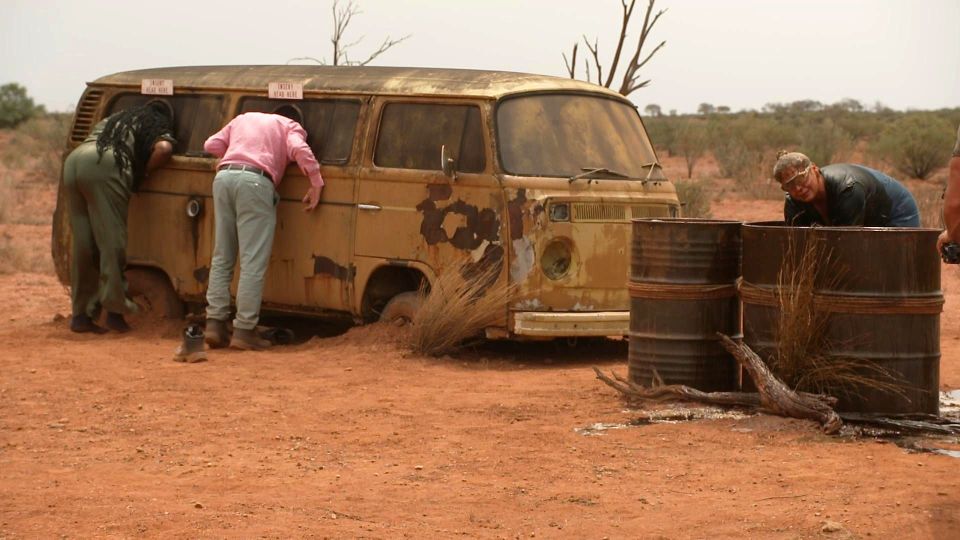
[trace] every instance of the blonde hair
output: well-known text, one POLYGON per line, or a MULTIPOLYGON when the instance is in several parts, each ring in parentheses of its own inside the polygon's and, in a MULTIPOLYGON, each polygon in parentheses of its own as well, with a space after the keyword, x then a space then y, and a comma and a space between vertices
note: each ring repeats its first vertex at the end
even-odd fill
POLYGON ((777 160, 773 170, 773 178, 779 182, 783 182, 782 174, 786 171, 790 171, 794 172, 803 170, 811 165, 811 159, 804 154, 799 152, 790 152, 782 150, 777 153, 777 160))

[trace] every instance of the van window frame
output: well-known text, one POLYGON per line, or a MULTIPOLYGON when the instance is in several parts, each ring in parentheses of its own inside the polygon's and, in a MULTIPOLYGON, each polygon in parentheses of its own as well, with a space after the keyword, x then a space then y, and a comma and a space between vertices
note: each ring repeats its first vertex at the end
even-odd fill
MULTIPOLYGON (((354 166, 362 153, 362 148, 359 143, 362 127, 365 122, 365 105, 368 100, 360 96, 352 95, 305 95, 303 99, 292 100, 278 99, 270 99, 266 94, 258 93, 245 93, 238 96, 230 120, 245 112, 270 112, 285 105, 295 105, 303 113, 301 104, 311 102, 333 102, 338 101, 354 103, 358 106, 348 155, 346 160, 326 160, 311 146, 317 160, 323 167, 347 167, 354 166), (277 104, 269 111, 243 111, 244 102, 251 99, 261 100, 277 104)), ((307 125, 302 127, 307 130, 309 139, 310 131, 307 125)))
MULTIPOLYGON (((208 138, 219 131, 225 124, 224 120, 225 112, 231 101, 229 94, 221 92, 183 91, 170 96, 141 94, 134 88, 123 88, 112 94, 104 101, 102 117, 91 125, 91 130, 95 125, 115 112, 114 108, 119 100, 125 97, 132 96, 143 97, 143 104, 153 101, 161 101, 176 111, 169 99, 174 99, 195 97, 199 98, 212 97, 219 99, 216 121, 213 125, 213 131, 208 134, 201 139, 199 149, 188 149, 179 152, 177 147, 185 143, 179 136, 178 129, 174 129, 174 136, 177 140, 177 144, 174 150, 174 156, 191 157, 211 157, 203 151, 203 142, 208 138)), ((174 120, 175 128, 180 125, 181 119, 178 115, 174 120)), ((191 119, 191 125, 195 122, 191 119)), ((191 133, 195 132, 192 128, 191 133)))
MULTIPOLYGON (((457 175, 482 175, 489 174, 493 165, 494 157, 489 150, 491 145, 490 120, 487 116, 489 108, 484 105, 491 100, 464 98, 454 96, 422 97, 408 97, 384 95, 380 95, 378 101, 373 111, 377 116, 376 121, 371 127, 374 132, 368 146, 368 165, 376 169, 395 171, 404 171, 421 175, 425 174, 443 176, 442 168, 430 169, 422 169, 381 165, 376 162, 377 149, 382 135, 384 113, 389 106, 398 104, 415 105, 461 106, 475 107, 478 112, 481 150, 483 162, 483 166, 477 171, 467 171, 457 170, 457 175)), ((440 148, 436 148, 436 159, 440 161, 440 148)))
POLYGON ((496 142, 495 149, 496 167, 504 174, 514 176, 521 176, 541 178, 564 178, 561 176, 520 174, 507 170, 503 162, 502 149, 503 141, 499 139, 500 132, 498 122, 500 105, 512 99, 549 95, 571 95, 605 99, 626 105, 633 109, 641 126, 643 132, 657 162, 659 161, 653 142, 638 110, 638 106, 627 98, 580 90, 556 89, 558 90, 542 90, 513 93, 501 96, 494 101, 491 119, 491 128, 492 136, 496 142))

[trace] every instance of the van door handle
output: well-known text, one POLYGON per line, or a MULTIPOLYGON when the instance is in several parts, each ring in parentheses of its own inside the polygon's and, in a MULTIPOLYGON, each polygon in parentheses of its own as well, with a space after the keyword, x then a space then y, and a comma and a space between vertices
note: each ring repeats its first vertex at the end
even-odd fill
POLYGON ((383 208, 381 206, 372 204, 364 204, 360 203, 362 204, 358 204, 358 209, 362 210, 373 211, 379 211, 383 208))

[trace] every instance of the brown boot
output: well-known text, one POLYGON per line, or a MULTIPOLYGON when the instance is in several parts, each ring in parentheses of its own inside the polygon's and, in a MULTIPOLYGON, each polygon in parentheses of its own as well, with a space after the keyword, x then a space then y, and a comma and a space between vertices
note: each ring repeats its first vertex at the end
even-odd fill
POLYGON ((263 350, 271 347, 271 342, 259 336, 254 329, 245 329, 235 328, 230 344, 231 348, 246 350, 263 350))
POLYGON ((211 319, 207 319, 204 334, 204 340, 212 349, 217 348, 222 348, 227 347, 230 343, 230 335, 228 330, 226 321, 211 319))

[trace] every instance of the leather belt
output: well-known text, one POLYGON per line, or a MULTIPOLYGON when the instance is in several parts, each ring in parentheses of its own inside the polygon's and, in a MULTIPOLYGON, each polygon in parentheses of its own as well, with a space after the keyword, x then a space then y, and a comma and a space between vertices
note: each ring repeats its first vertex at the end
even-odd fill
POLYGON ((220 166, 217 170, 234 170, 250 172, 260 175, 273 182, 272 176, 261 168, 255 166, 243 164, 226 164, 220 166))

